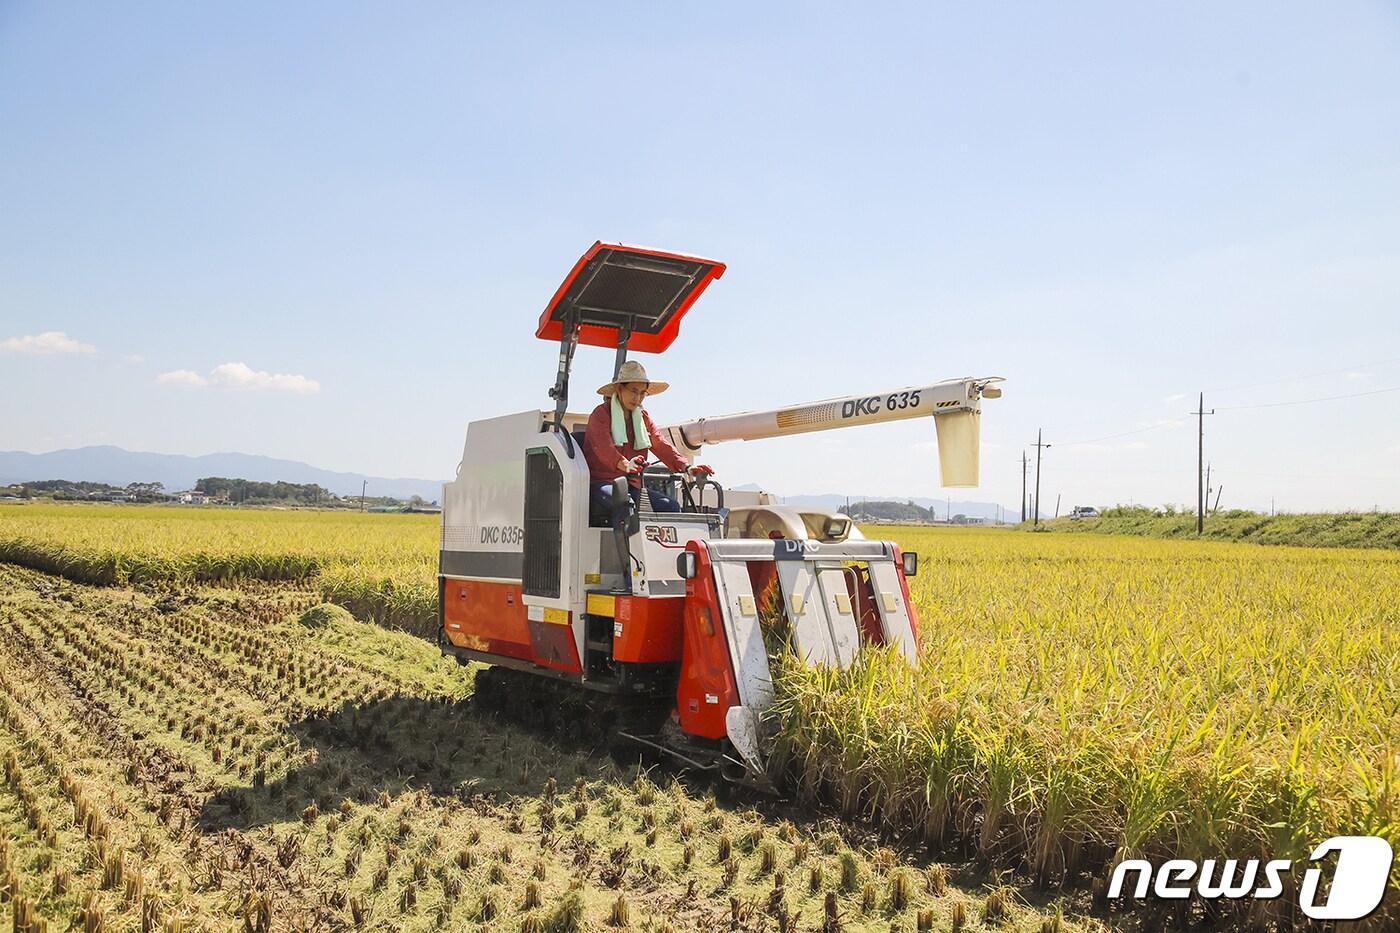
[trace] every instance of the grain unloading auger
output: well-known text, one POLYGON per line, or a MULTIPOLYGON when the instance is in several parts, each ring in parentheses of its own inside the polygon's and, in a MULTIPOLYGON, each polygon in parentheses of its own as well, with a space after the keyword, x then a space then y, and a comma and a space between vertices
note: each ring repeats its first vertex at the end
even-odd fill
MULTIPOLYGON (((765 625, 813 664, 848 666, 865 643, 892 645, 912 660, 917 650, 917 620, 906 585, 918 562, 892 542, 865 540, 844 514, 776 505, 765 494, 734 491, 652 466, 643 476, 644 487, 682 502, 681 512, 651 512, 647 496, 617 531, 608 515, 590 514, 590 476, 582 448, 587 414, 567 411, 571 364, 578 344, 613 348, 619 367, 629 351, 662 352, 674 341, 684 314, 725 266, 709 259, 598 242, 575 265, 540 317, 537 336, 560 344, 552 410, 531 410, 470 423, 456 479, 445 485, 440 565, 440 645, 448 654, 493 665, 478 680, 479 694, 490 688, 494 705, 551 722, 558 730, 588 732, 604 717, 620 734, 734 779, 763 780, 769 744, 765 719, 773 698, 765 625), (610 704, 581 704, 580 698, 606 696, 610 704)), ((935 418, 943 485, 977 484, 980 400, 1000 396, 997 377, 966 378, 730 416, 702 418, 666 428, 677 449, 692 459, 705 444, 772 437, 924 416, 935 418)))

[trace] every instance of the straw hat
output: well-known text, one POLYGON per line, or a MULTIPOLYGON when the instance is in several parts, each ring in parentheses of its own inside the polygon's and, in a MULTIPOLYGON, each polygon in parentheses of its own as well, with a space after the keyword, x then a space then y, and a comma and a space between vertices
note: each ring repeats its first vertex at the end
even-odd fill
POLYGON ((600 395, 611 396, 615 393, 619 384, 639 382, 648 384, 648 396, 653 396, 665 391, 670 386, 667 382, 650 380, 643 366, 635 360, 626 360, 618 370, 615 379, 611 382, 602 386, 597 390, 600 395))

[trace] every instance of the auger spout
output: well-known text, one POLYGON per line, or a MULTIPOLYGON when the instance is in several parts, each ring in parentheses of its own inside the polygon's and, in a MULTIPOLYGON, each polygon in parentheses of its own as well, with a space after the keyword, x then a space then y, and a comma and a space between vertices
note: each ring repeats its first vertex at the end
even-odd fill
POLYGON ((791 405, 770 410, 698 419, 668 428, 677 447, 693 456, 705 445, 734 440, 755 440, 929 416, 934 416, 937 430, 943 486, 975 486, 978 482, 980 400, 999 397, 1001 377, 966 377, 930 384, 791 405))

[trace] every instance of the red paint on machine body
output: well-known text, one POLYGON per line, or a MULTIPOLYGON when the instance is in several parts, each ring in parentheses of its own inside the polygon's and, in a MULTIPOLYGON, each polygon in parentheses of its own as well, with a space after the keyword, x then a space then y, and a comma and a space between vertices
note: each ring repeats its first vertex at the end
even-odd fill
POLYGON ((686 581, 686 596, 684 600, 683 657, 677 693, 677 713, 682 729, 689 734, 711 739, 721 739, 727 735, 726 718, 728 709, 739 702, 712 565, 704 541, 688 542, 686 549, 696 554, 697 565, 695 577, 686 581))
POLYGON ((580 672, 581 668, 571 626, 528 620, 521 585, 513 582, 472 580, 444 577, 441 596, 445 637, 456 647, 535 663, 551 669, 569 672, 580 672))
POLYGON ((649 598, 619 596, 615 602, 613 654, 616 661, 639 663, 656 663, 680 661, 682 657, 683 639, 682 635, 685 599, 677 597, 649 598))

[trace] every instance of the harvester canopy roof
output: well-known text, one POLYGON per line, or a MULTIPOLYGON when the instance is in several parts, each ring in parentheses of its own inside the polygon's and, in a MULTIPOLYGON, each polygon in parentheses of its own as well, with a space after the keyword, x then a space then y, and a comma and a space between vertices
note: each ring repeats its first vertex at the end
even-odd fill
POLYGON ((537 337, 557 341, 564 335, 564 322, 572 317, 579 325, 579 343, 610 348, 617 347, 620 332, 627 332, 627 349, 658 354, 668 348, 677 336, 681 319, 710 282, 723 274, 726 265, 713 260, 628 245, 597 242, 580 258, 552 298, 540 318, 537 337))

